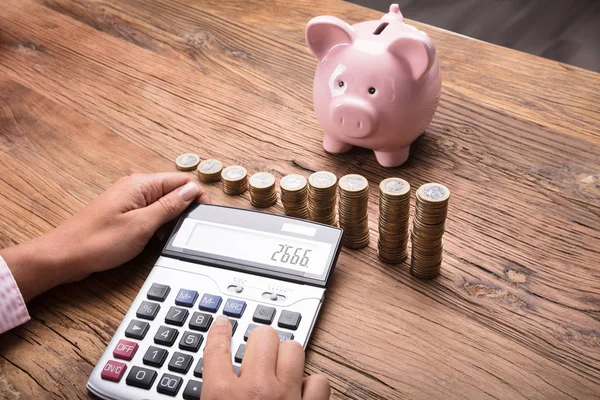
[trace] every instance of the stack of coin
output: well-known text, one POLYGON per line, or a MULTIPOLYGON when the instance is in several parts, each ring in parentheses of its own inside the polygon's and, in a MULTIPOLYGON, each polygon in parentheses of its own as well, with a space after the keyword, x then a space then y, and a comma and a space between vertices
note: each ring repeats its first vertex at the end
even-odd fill
POLYGON ((321 223, 331 225, 336 225, 336 205, 337 183, 337 178, 333 173, 325 171, 320 171, 312 174, 309 178, 308 192, 309 208, 309 215, 311 220, 321 223))
POLYGON ((379 230, 378 253, 380 258, 387 263, 396 264, 403 262, 407 257, 407 244, 409 236, 410 187, 409 183, 402 179, 398 178, 389 178, 384 180, 380 183, 379 210, 379 230))
POLYGON ((201 181, 208 182, 216 182, 221 180, 221 173, 223 166, 221 162, 215 159, 209 159, 201 162, 197 169, 198 176, 201 181))
POLYGON ((411 235, 412 246, 410 271, 414 275, 419 278, 429 279, 434 278, 439 274, 442 260, 443 246, 443 236, 445 229, 445 223, 450 192, 448 188, 440 184, 434 183, 427 183, 420 187, 416 193, 416 204, 411 235))
POLYGON ((368 221, 368 213, 369 185, 367 179, 360 175, 354 174, 348 174, 339 179, 339 220, 340 226, 344 231, 343 242, 344 246, 354 249, 364 248, 369 244, 370 236, 368 221))
POLYGON ((291 174, 284 177, 280 180, 281 198, 285 211, 286 215, 303 219, 309 219, 308 198, 308 183, 306 177, 296 174, 291 174))
POLYGON ((177 157, 176 162, 176 166, 178 170, 185 171, 193 171, 197 167, 200 162, 200 158, 197 154, 186 153, 188 154, 183 154, 177 157))
POLYGON ((275 177, 271 174, 267 172, 258 172, 251 176, 249 183, 249 186, 252 205, 259 208, 265 208, 271 206, 277 202, 277 193, 275 187, 275 177))
POLYGON ((248 185, 247 172, 245 168, 237 165, 228 167, 222 170, 221 175, 223 192, 230 195, 238 195, 244 193, 248 189, 248 185))

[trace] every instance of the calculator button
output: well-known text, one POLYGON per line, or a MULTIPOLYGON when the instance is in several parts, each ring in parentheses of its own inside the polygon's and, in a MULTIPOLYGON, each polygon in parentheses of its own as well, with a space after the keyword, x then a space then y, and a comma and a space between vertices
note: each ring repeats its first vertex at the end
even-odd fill
POLYGON ((125 336, 131 338, 142 340, 145 336, 149 328, 149 323, 137 320, 132 320, 128 326, 125 332, 125 336))
POLYGON ((205 311, 212 312, 216 312, 218 309, 223 299, 219 296, 208 294, 204 294, 199 303, 199 309, 205 311))
POLYGON ((275 308, 258 305, 253 316, 253 321, 266 324, 271 324, 274 318, 276 312, 275 308))
POLYGON ((183 381, 181 377, 164 373, 160 379, 157 385, 157 392, 171 396, 176 396, 180 388, 183 381))
POLYGON ((101 373, 101 378, 105 380, 109 380, 115 382, 119 382, 127 368, 127 365, 123 363, 111 360, 109 360, 104 367, 101 373))
POLYGON ((225 304, 223 308, 223 314, 231 317, 240 318, 243 314, 246 307, 246 302, 244 301, 232 299, 228 299, 225 304))
POLYGON ((165 326, 160 326, 154 338, 154 343, 168 346, 172 346, 174 343, 178 335, 177 329, 165 326))
POLYGON ((160 309, 160 305, 159 304, 146 301, 143 301, 136 313, 136 317, 149 320, 154 320, 160 309))
POLYGON ((244 341, 247 341, 250 335, 254 329, 258 327, 258 325, 254 324, 250 324, 246 330, 244 334, 244 341))
POLYGON ((186 400, 198 400, 200 399, 200 395, 202 388, 202 382, 193 380, 190 380, 187 384, 184 390, 183 394, 183 398, 186 400))
POLYGON ((240 344, 234 358, 236 363, 241 363, 243 359, 245 352, 246 345, 244 344, 240 344))
POLYGON ((283 310, 280 315, 278 322, 279 327, 293 330, 297 329, 301 320, 301 314, 299 313, 286 310, 283 310))
POLYGON ((184 289, 180 289, 176 298, 175 301, 176 304, 181 306, 192 307, 194 304, 198 296, 198 292, 196 291, 184 289))
POLYGON ((193 356, 179 352, 175 352, 172 357, 168 365, 168 370, 184 374, 188 371, 193 361, 193 356))
POLYGON ((195 377, 201 378, 203 373, 203 358, 200 358, 197 364, 195 369, 194 369, 193 373, 195 377))
POLYGON ((232 336, 233 336, 236 330, 238 325, 238 321, 234 319, 230 318, 229 317, 229 321, 231 325, 232 332, 232 336))
POLYGON ((294 339, 294 335, 292 334, 294 333, 277 330, 280 340, 280 343, 282 343, 287 340, 292 340, 294 339))
POLYGON ((118 343, 116 347, 113 351, 113 357, 123 359, 128 361, 132 359, 136 352, 138 347, 137 343, 122 339, 118 343))
POLYGON ((179 326, 183 326, 187 318, 189 311, 186 309, 176 307, 172 306, 169 310, 165 318, 165 323, 179 326))
POLYGON ((144 364, 159 368, 163 365, 168 355, 168 351, 164 349, 154 346, 150 346, 146 352, 142 360, 144 364))
POLYGON ((179 348, 183 350, 194 352, 198 351, 203 341, 203 337, 201 334, 188 331, 186 331, 183 335, 179 343, 179 348))
POLYGON ((195 312, 192 316, 189 323, 189 327, 192 329, 207 332, 212 322, 213 317, 209 314, 199 312, 195 312))
POLYGON ((152 385, 157 376, 157 372, 153 370, 135 366, 133 366, 126 379, 127 385, 133 386, 144 389, 149 389, 152 385))
POLYGON ((159 301, 161 302, 165 300, 168 295, 170 291, 170 287, 169 286, 156 283, 153 283, 147 294, 147 298, 151 300, 159 301))

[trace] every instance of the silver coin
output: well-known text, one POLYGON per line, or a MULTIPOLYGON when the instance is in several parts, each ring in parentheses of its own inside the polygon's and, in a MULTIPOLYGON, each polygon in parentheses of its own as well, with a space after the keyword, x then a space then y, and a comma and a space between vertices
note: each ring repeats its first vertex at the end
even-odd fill
POLYGON ((266 188, 272 186, 275 182, 275 178, 272 174, 265 172, 258 172, 253 175, 250 179, 250 183, 253 187, 258 188, 266 188))
POLYGON ((282 178, 280 183, 283 188, 287 190, 297 190, 302 188, 306 186, 307 180, 305 177, 297 174, 291 174, 282 178))
POLYGON ((447 200, 450 196, 450 192, 448 188, 443 185, 436 183, 428 183, 421 186, 418 191, 419 195, 426 201, 439 202, 447 200))
POLYGON ((246 169, 240 166, 232 166, 225 168, 222 172, 223 177, 228 180, 237 180, 242 178, 247 175, 246 169))
POLYGON ((178 156, 175 162, 178 169, 185 170, 190 170, 196 168, 200 161, 200 157, 196 154, 186 153, 178 156))
POLYGON ((347 191, 360 191, 364 190, 368 187, 368 183, 367 179, 360 175, 354 174, 350 174, 342 177, 340 180, 339 184, 341 188, 347 191))
POLYGON ((333 173, 325 171, 314 172, 309 178, 309 181, 312 186, 320 188, 326 188, 335 185, 337 178, 333 173))
POLYGON ((212 159, 211 159, 203 161, 200 165, 200 171, 204 173, 213 173, 217 172, 222 169, 222 164, 220 161, 212 159))
POLYGON ((393 178, 388 178, 382 181, 380 185, 380 188, 383 193, 390 195, 400 195, 408 193, 410 189, 409 183, 402 179, 391 177, 393 178))

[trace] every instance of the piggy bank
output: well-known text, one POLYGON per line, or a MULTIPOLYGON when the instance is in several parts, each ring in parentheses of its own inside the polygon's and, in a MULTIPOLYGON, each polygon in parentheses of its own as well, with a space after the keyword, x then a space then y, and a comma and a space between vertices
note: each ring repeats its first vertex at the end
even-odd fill
POLYGON ((397 4, 392 4, 389 12, 379 20, 362 22, 352 26, 338 18, 330 16, 321 16, 313 18, 306 27, 306 40, 311 51, 319 61, 314 80, 313 96, 315 113, 324 131, 323 148, 330 153, 342 153, 356 146, 372 149, 381 166, 392 167, 400 165, 408 159, 411 143, 421 135, 432 119, 438 104, 441 90, 441 75, 434 45, 426 34, 403 22, 403 17, 397 4))

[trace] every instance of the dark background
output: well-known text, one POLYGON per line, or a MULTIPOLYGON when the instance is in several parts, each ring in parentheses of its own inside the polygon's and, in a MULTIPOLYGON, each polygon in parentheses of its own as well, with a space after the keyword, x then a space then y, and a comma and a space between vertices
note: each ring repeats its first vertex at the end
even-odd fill
POLYGON ((370 0, 347 0, 354 3, 386 12, 392 2, 398 3, 405 18, 421 22, 492 43, 595 71, 600 73, 600 0, 370 0))

